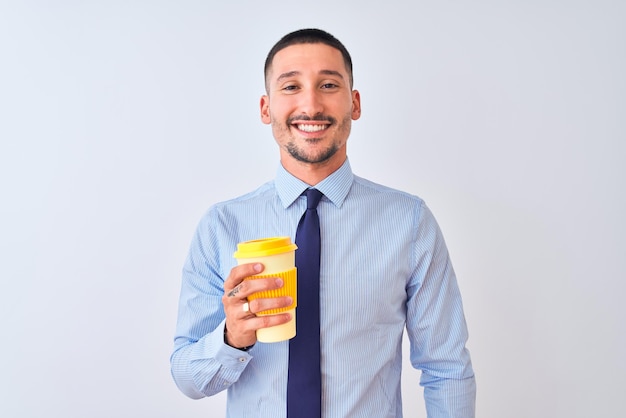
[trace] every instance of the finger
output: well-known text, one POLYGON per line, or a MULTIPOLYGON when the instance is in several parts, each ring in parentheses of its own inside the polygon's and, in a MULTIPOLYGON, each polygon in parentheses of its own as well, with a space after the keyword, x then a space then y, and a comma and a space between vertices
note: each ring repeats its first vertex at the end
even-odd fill
POLYGON ((284 324, 292 319, 291 313, 283 313, 272 315, 257 316, 249 312, 245 314, 241 308, 235 316, 237 318, 227 316, 226 321, 227 337, 227 344, 236 347, 250 346, 256 342, 256 331, 261 328, 265 328, 284 324))
POLYGON ((246 298, 255 293, 277 289, 283 286, 284 282, 281 278, 256 278, 252 280, 244 280, 232 289, 226 292, 225 293, 222 299, 224 304, 230 304, 239 302, 242 303, 246 301, 246 298))
POLYGON ((229 323, 227 319, 226 328, 226 343, 234 347, 241 347, 253 345, 256 341, 256 332, 258 329, 271 327, 284 324, 290 321, 292 318, 291 314, 287 313, 281 313, 281 314, 262 316, 252 316, 245 320, 240 320, 229 323))
POLYGON ((281 313, 281 314, 258 316, 256 316, 247 320, 246 322, 247 326, 251 329, 257 330, 262 328, 266 328, 284 324, 291 320, 291 314, 287 313, 281 313))
POLYGON ((231 298, 236 296, 240 293, 242 286, 241 282, 240 284, 234 287, 231 291, 227 293, 227 297, 231 298))
POLYGON ((287 295, 283 297, 269 298, 258 298, 248 302, 247 308, 246 312, 246 305, 242 306, 242 310, 246 313, 250 313, 254 314, 265 311, 270 310, 284 308, 291 306, 293 303, 293 299, 287 295))
POLYGON ((249 277, 258 274, 263 271, 264 266, 260 263, 249 263, 245 264, 239 265, 231 269, 231 270, 229 275, 224 283, 224 289, 225 293, 232 297, 234 297, 238 291, 237 289, 233 295, 229 294, 247 277, 249 277))
POLYGON ((291 313, 279 313, 281 314, 265 315, 259 315, 261 316, 252 315, 243 320, 239 320, 231 324, 227 323, 226 325, 234 340, 237 340, 243 342, 249 342, 250 336, 255 336, 256 332, 258 329, 270 327, 286 323, 292 319, 291 313))

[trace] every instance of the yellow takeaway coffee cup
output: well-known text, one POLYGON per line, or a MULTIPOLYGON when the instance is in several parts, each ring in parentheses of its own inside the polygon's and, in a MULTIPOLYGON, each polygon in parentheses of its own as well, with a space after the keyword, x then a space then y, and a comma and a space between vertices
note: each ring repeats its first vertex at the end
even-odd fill
POLYGON ((248 277, 244 280, 279 277, 285 282, 282 288, 269 291, 257 292, 247 297, 249 301, 259 298, 272 298, 286 296, 290 296, 293 301, 292 305, 284 308, 267 310, 256 313, 258 316, 269 315, 286 312, 290 313, 292 319, 284 324, 267 328, 257 329, 257 340, 264 343, 283 341, 293 338, 296 334, 295 309, 297 305, 297 275, 295 265, 295 251, 297 247, 289 237, 272 237, 242 242, 237 245, 237 251, 233 254, 239 265, 249 263, 262 263, 265 267, 262 274, 248 277))

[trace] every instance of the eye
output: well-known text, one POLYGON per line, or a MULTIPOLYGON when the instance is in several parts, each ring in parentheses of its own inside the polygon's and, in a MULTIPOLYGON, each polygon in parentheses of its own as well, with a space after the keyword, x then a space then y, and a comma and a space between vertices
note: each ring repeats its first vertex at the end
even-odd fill
POLYGON ((331 89, 336 88, 339 86, 333 83, 325 83, 320 87, 323 89, 331 89))
POLYGON ((298 86, 296 85, 287 85, 282 88, 283 91, 292 92, 296 91, 298 88, 298 86))

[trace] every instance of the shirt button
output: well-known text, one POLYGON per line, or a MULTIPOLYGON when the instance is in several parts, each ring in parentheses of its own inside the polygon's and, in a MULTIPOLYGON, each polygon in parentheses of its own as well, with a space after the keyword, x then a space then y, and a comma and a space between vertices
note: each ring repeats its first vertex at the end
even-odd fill
POLYGON ((239 358, 239 361, 242 362, 242 363, 247 361, 247 359, 243 357, 239 358))

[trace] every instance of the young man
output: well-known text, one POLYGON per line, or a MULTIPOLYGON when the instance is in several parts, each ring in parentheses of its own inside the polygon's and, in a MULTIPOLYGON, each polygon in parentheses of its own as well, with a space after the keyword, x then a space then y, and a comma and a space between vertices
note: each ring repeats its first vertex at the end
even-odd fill
MULTIPOLYGON (((352 62, 347 50, 336 38, 321 30, 309 29, 289 33, 271 49, 265 64, 266 93, 260 101, 261 120, 270 125, 280 151, 280 163, 275 180, 244 196, 213 206, 200 222, 184 268, 177 330, 171 362, 173 376, 179 388, 189 397, 200 398, 228 389, 228 417, 292 418, 307 416, 340 417, 402 417, 400 382, 402 337, 405 328, 411 344, 411 364, 422 371, 421 381, 429 417, 474 417, 475 383, 469 354, 465 347, 467 333, 459 290, 442 234, 431 212, 420 198, 379 185, 353 175, 345 150, 353 121, 361 117, 360 93, 353 89, 352 62), (288 322, 289 314, 258 316, 254 312, 291 305, 290 297, 247 300, 252 293, 282 287, 282 280, 271 278, 244 282, 244 278, 261 273, 262 264, 236 265, 233 253, 238 242, 274 236, 296 237, 297 226, 307 207, 307 197, 302 194, 312 187, 323 194, 317 208, 321 241, 319 260, 319 314, 298 311, 298 333, 293 340, 269 344, 257 342, 255 330, 288 322), (295 346, 300 336, 300 318, 319 316, 319 354, 315 360, 321 388, 311 407, 294 406, 292 383, 296 363, 312 362, 298 357, 295 346)), ((309 397, 308 385, 297 398, 309 397)))

